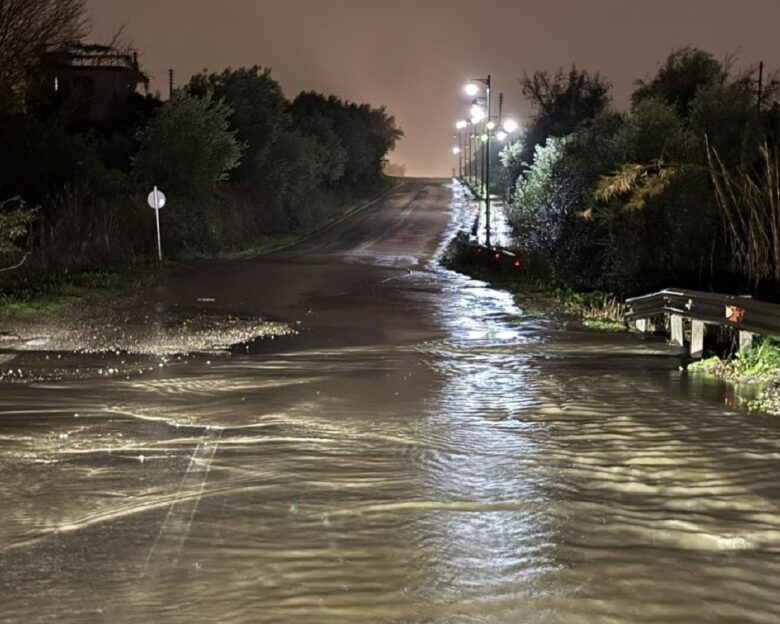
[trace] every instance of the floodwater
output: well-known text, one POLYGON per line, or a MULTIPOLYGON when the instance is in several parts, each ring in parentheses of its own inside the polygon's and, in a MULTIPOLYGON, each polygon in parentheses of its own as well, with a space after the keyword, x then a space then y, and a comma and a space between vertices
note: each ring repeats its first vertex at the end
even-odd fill
POLYGON ((158 357, 140 353, 7 352, 0 367, 18 369, 17 381, 0 384, 0 622, 462 623, 779 622, 780 611, 780 419, 745 413, 721 384, 690 378, 678 370, 679 360, 665 345, 625 334, 602 334, 523 314, 508 295, 438 267, 436 256, 455 225, 472 219, 458 189, 443 181, 407 181, 387 198, 318 237, 268 258, 212 266, 175 278, 153 293, 155 312, 199 306, 209 313, 257 314, 296 329, 296 333, 242 343, 231 350, 158 357))

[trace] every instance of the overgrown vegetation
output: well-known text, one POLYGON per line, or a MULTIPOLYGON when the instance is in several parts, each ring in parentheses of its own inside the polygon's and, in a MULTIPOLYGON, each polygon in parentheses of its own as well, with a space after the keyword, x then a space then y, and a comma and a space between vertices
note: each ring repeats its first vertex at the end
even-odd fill
POLYGON ((773 339, 767 338, 744 354, 739 354, 735 358, 725 360, 716 356, 690 364, 687 368, 690 373, 712 375, 738 385, 755 386, 760 389, 755 397, 745 400, 744 404, 750 409, 780 416, 780 343, 773 339))
POLYGON ((712 374, 735 383, 764 383, 773 381, 780 366, 780 344, 771 339, 766 339, 745 353, 739 354, 733 359, 722 359, 716 356, 692 363, 688 366, 688 370, 692 372, 712 374))
POLYGON ((730 61, 721 63, 705 51, 689 47, 674 51, 651 78, 637 82, 628 114, 611 110, 606 82, 598 75, 575 69, 555 74, 539 72, 524 80, 525 92, 534 105, 535 116, 520 142, 506 148, 503 153, 505 189, 509 194, 509 216, 516 229, 518 250, 546 264, 552 284, 577 291, 607 291, 623 297, 671 285, 695 289, 749 292, 762 299, 780 299, 780 231, 778 154, 780 110, 777 81, 765 78, 760 94, 756 71, 733 72, 730 61))
POLYGON ((85 271, 73 274, 40 274, 30 278, 23 278, 15 281, 12 288, 0 289, 0 321, 4 318, 22 319, 26 317, 54 313, 72 304, 107 301, 131 289, 151 283, 155 274, 145 264, 125 266, 122 271, 85 271))
POLYGON ((84 272, 124 272, 126 267, 156 253, 154 217, 145 199, 154 184, 166 193, 168 201, 160 216, 165 257, 175 258, 229 253, 289 240, 312 231, 344 213, 345 209, 388 188, 382 165, 402 133, 386 110, 308 91, 289 101, 269 71, 258 66, 197 74, 167 101, 131 93, 100 121, 84 115, 93 92, 53 81, 47 72, 51 54, 88 36, 84 0, 0 1, 0 153, 0 271, 0 287, 21 292, 38 278, 43 285, 58 276, 67 290, 69 276, 84 272))

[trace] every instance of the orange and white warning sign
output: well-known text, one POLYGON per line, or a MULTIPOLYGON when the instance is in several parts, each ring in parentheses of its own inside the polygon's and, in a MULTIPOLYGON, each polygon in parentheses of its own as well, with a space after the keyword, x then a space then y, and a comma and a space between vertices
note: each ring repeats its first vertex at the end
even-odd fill
POLYGON ((744 315, 745 310, 734 306, 725 305, 725 316, 728 321, 732 323, 737 324, 741 323, 744 315))

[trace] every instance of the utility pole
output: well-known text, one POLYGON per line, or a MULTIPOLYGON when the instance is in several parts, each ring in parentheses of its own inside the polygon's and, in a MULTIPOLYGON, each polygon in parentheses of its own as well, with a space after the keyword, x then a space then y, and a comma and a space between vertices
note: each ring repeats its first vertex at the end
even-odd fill
POLYGON ((174 77, 175 73, 173 68, 172 70, 172 68, 168 70, 169 90, 169 98, 173 98, 174 86, 174 77))
POLYGON ((464 165, 465 151, 463 137, 463 133, 461 129, 458 133, 459 157, 459 178, 462 182, 464 174, 464 165))
POLYGON ((471 131, 469 134, 469 179, 471 183, 471 187, 474 188, 477 184, 477 124, 471 124, 471 131))
POLYGON ((761 60, 759 64, 758 87, 758 94, 757 109, 760 116, 761 110, 762 95, 763 85, 763 68, 764 64, 761 60))
POLYGON ((480 174, 481 178, 480 183, 480 191, 484 187, 485 183, 486 166, 485 153, 485 142, 484 138, 486 134, 486 123, 483 119, 479 138, 480 152, 480 167, 481 169, 480 174))

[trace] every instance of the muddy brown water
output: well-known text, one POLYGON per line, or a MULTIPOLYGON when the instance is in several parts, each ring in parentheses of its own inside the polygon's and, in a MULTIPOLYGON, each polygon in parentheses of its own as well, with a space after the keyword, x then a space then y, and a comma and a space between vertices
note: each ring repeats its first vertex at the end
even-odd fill
POLYGON ((195 353, 182 358, 64 352, 6 352, 0 366, 44 371, 35 382, 0 384, 0 622, 469 622, 780 622, 780 420, 743 412, 723 385, 686 376, 667 347, 629 335, 600 334, 524 316, 509 295, 440 268, 435 258, 455 226, 472 218, 459 190, 443 181, 407 181, 388 197, 310 241, 262 259, 214 265, 174 278, 149 295, 156 311, 197 307, 209 313, 256 314, 293 325, 299 333, 237 345, 231 352, 195 353))

